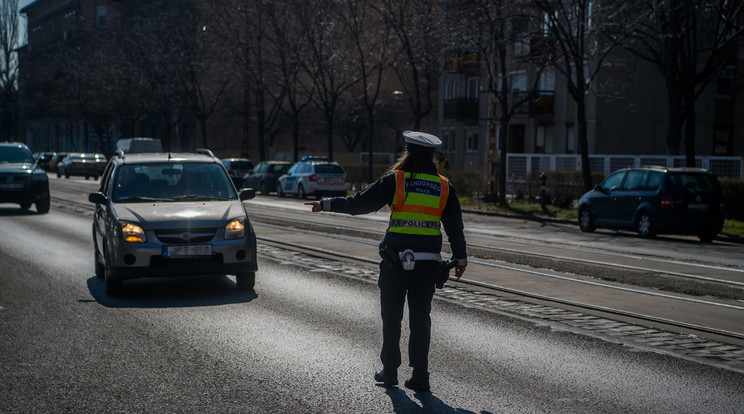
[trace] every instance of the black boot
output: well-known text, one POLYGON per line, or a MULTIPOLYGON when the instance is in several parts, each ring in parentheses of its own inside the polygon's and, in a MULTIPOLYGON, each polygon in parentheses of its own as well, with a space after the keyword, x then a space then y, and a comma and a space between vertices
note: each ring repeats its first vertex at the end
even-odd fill
POLYGON ((397 377, 397 373, 392 374, 386 373, 383 369, 375 373, 374 377, 375 381, 383 383, 385 387, 396 387, 399 383, 397 377))
POLYGON ((430 392, 430 385, 429 381, 428 374, 424 375, 418 375, 414 371, 414 373, 410 379, 406 380, 404 384, 406 388, 410 389, 417 392, 430 392))

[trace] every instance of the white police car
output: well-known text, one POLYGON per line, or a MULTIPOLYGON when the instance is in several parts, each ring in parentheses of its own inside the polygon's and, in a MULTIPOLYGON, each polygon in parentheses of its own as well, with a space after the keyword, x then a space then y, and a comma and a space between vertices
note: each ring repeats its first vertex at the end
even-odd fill
POLYGON ((309 194, 319 199, 324 196, 346 196, 349 188, 347 175, 343 168, 337 163, 332 161, 319 160, 315 157, 304 157, 303 160, 295 164, 289 169, 287 173, 278 178, 276 186, 278 196, 282 197, 288 194, 296 194, 298 198, 306 198, 309 194))

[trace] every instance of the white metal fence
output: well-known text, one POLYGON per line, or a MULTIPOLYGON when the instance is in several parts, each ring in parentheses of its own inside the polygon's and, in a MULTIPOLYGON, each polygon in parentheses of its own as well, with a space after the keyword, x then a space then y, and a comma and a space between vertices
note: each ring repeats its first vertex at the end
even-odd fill
MULTIPOLYGON (((569 171, 581 171, 581 157, 577 154, 507 154, 507 176, 509 180, 523 180, 532 172, 569 171)), ((644 165, 656 165, 670 167, 685 167, 685 156, 639 155, 590 155, 589 159, 591 171, 602 172, 606 175, 619 169, 644 165)), ((742 157, 702 156, 696 158, 696 166, 710 171, 718 177, 741 179, 743 175, 742 166, 742 157)))

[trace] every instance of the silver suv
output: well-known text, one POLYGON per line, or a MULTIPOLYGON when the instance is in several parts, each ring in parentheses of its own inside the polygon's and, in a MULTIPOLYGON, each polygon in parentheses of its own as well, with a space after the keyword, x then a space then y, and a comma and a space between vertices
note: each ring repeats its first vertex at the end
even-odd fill
POLYGON ((198 150, 197 153, 156 153, 126 154, 118 151, 108 163, 101 179, 99 191, 89 195, 89 201, 96 204, 93 222, 94 259, 96 276, 104 279, 106 294, 115 294, 120 290, 123 281, 129 278, 192 275, 235 275, 238 289, 250 289, 254 287, 257 268, 255 234, 241 201, 255 197, 255 192, 249 188, 238 193, 222 163, 207 150, 198 150))

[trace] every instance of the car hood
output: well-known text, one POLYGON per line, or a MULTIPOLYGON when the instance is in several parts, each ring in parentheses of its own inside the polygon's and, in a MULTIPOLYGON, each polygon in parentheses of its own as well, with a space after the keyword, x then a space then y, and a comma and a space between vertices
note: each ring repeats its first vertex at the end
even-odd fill
POLYGON ((228 220, 245 216, 245 209, 239 200, 229 200, 228 201, 190 202, 158 202, 114 204, 113 209, 118 220, 139 223, 146 228, 172 228, 195 227, 224 227, 228 220))
POLYGON ((0 173, 5 173, 25 171, 32 171, 36 169, 35 164, 29 163, 9 163, 7 164, 0 164, 0 173))

